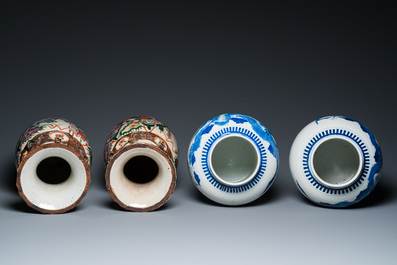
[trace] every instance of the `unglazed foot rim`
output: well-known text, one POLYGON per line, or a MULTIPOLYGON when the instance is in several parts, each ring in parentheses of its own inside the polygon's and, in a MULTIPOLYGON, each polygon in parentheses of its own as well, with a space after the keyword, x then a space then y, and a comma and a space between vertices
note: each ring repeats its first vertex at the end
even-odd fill
POLYGON ((156 210, 167 202, 173 193, 176 185, 176 170, 173 162, 166 152, 155 146, 143 144, 135 144, 130 146, 125 147, 114 155, 107 165, 105 176, 106 184, 109 193, 115 202, 125 209, 130 211, 139 212, 146 212, 156 210), (132 157, 141 156, 147 156, 154 160, 157 164, 159 168, 159 173, 152 181, 142 184, 132 182, 124 175, 123 170, 124 166, 132 157), (141 197, 133 192, 141 194, 139 195, 150 197, 150 186, 154 186, 152 193, 154 197, 158 197, 159 199, 154 199, 155 203, 143 203, 145 199, 138 199, 141 197), (163 185, 163 193, 157 189, 163 185))
POLYGON ((64 213, 76 207, 86 195, 91 183, 90 174, 90 167, 85 157, 74 149, 66 145, 58 143, 49 143, 38 147, 28 153, 21 162, 17 169, 17 184, 18 192, 28 206, 42 213, 55 214, 64 213), (48 184, 39 179, 36 172, 37 167, 41 161, 50 157, 59 157, 65 160, 71 168, 71 174, 65 182, 58 184, 48 184), (56 199, 55 194, 58 196, 67 195, 65 199, 56 199), (40 201, 44 197, 50 200, 40 201))

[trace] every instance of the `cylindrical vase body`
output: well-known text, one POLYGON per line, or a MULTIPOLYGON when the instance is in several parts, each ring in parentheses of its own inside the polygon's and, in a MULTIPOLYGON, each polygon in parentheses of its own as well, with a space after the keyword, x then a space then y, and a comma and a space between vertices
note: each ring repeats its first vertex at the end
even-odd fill
POLYGON ((106 170, 105 176, 107 189, 112 198, 116 202, 123 208, 132 211, 144 212, 154 210, 158 208, 168 201, 174 190, 177 176, 176 171, 178 160, 178 146, 175 137, 168 127, 159 121, 151 117, 145 116, 137 116, 125 120, 117 125, 113 130, 106 141, 104 155, 106 170))
POLYGON ((27 128, 20 138, 17 144, 16 158, 17 174, 17 185, 19 194, 29 206, 43 213, 63 213, 76 207, 85 196, 89 188, 90 184, 91 149, 86 137, 80 128, 65 119, 55 118, 49 118, 38 121, 27 128))

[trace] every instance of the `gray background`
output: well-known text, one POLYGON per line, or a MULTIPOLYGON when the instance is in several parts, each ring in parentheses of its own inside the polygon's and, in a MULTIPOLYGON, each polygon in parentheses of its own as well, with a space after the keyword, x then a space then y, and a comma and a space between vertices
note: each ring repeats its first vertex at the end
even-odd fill
POLYGON ((105 264, 159 263, 170 264, 238 264, 271 262, 277 264, 394 264, 397 257, 397 240, 396 115, 396 5, 394 1, 376 2, 365 1, 347 2, 326 1, 270 4, 259 2, 147 2, 73 4, 65 3, 3 4, 1 9, 0 40, 1 132, 2 146, 0 154, 0 263, 5 264, 105 264), (384 163, 382 178, 373 193, 359 204, 346 209, 330 209, 316 206, 301 195, 292 180, 288 164, 289 149, 297 133, 309 122, 325 115, 344 115, 363 122, 377 138, 383 151, 384 163), (280 168, 275 183, 264 196, 249 205, 238 207, 226 207, 213 203, 201 195, 190 180, 186 165, 186 155, 190 140, 196 130, 210 118, 226 112, 242 113, 258 119, 273 133, 280 151, 280 168), (15 181, 14 151, 19 135, 31 123, 46 117, 65 117, 81 127, 90 141, 93 150, 92 185, 85 199, 73 211, 60 215, 42 215, 28 208, 16 192, 15 181), (176 135, 180 149, 177 187, 174 194, 164 207, 152 213, 125 212, 115 204, 105 189, 104 180, 103 145, 114 125, 133 115, 150 115, 166 123, 176 135))

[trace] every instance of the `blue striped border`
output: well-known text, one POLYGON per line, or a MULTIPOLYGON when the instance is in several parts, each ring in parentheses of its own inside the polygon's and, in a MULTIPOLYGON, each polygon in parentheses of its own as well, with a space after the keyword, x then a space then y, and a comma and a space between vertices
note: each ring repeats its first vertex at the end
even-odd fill
POLYGON ((266 150, 260 138, 256 134, 251 131, 244 128, 236 127, 227 127, 213 134, 205 144, 203 148, 202 157, 201 161, 203 170, 206 177, 213 186, 220 190, 224 192, 231 193, 240 193, 248 190, 254 187, 262 178, 265 172, 267 164, 267 159, 266 150), (238 134, 246 136, 250 138, 255 144, 259 150, 260 156, 260 166, 258 172, 254 178, 249 182, 243 185, 239 186, 228 186, 218 181, 212 174, 209 168, 208 163, 208 157, 209 151, 216 140, 223 136, 229 134, 238 134))
POLYGON ((306 177, 314 187, 326 193, 331 194, 344 194, 350 192, 359 187, 362 183, 367 177, 369 172, 370 161, 370 157, 368 149, 364 143, 359 137, 352 133, 346 130, 336 129, 330 129, 322 132, 313 137, 306 147, 304 151, 303 160, 302 160, 304 172, 306 177), (313 176, 309 166, 309 160, 310 154, 315 144, 321 139, 331 135, 339 135, 347 137, 357 143, 362 152, 364 160, 363 166, 364 166, 362 173, 355 182, 348 186, 343 188, 331 188, 323 185, 313 176))

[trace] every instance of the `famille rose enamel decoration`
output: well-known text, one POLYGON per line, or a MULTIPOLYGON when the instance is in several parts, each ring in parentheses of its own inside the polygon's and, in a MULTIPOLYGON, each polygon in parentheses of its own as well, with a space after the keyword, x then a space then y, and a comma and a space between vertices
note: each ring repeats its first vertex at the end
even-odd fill
POLYGON ((57 118, 48 118, 36 122, 29 126, 21 136, 17 144, 16 156, 17 178, 17 185, 19 194, 29 206, 43 213, 63 213, 72 209, 78 205, 87 193, 90 185, 90 167, 92 158, 90 146, 83 131, 77 126, 65 119, 57 118))
POLYGON ((151 211, 160 207, 169 199, 173 192, 176 184, 176 170, 178 162, 178 146, 175 137, 166 125, 159 121, 151 117, 145 116, 136 116, 125 120, 120 123, 113 129, 108 138, 105 145, 104 156, 106 167, 106 171, 105 175, 107 188, 114 201, 118 203, 122 208, 132 211, 151 211))

